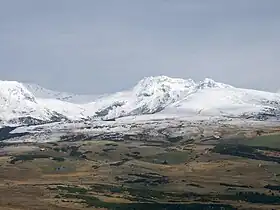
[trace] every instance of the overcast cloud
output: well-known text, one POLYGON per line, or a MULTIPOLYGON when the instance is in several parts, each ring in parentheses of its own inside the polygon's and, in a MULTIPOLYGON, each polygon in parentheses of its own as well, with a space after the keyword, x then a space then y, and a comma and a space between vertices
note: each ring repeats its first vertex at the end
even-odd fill
POLYGON ((0 80, 14 80, 37 83, 45 87, 57 90, 80 93, 99 93, 120 91, 131 87, 139 80, 146 76, 163 75, 200 80, 206 77, 235 86, 274 91, 280 88, 280 0, 274 0, 117 0, 0 0, 0 80))

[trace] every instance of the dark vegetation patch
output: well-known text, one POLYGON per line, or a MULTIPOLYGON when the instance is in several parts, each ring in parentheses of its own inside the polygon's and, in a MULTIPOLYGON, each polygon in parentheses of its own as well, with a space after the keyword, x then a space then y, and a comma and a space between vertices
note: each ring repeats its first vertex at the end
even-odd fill
POLYGON ((50 187, 46 188, 49 190, 56 191, 64 191, 68 193, 79 194, 86 194, 88 191, 88 189, 82 187, 74 186, 57 186, 55 187, 50 187))
MULTIPOLYGON (((168 195, 168 193, 164 193, 159 191, 152 191, 148 189, 135 189, 123 187, 113 186, 95 185, 91 188, 96 192, 102 192, 108 195, 108 193, 124 193, 124 194, 128 193, 135 198, 129 197, 127 198, 131 200, 137 202, 128 204, 124 203, 109 203, 102 201, 95 197, 83 194, 64 193, 60 193, 61 198, 79 199, 90 207, 103 208, 115 210, 114 209, 122 210, 141 209, 156 209, 160 210, 165 209, 175 209, 173 210, 182 209, 236 209, 229 205, 215 204, 201 204, 203 203, 185 204, 180 201, 180 204, 174 203, 157 203, 154 199, 164 199, 169 196, 173 194, 168 195)), ((185 193, 183 196, 191 196, 185 193)))
POLYGON ((244 201, 252 203, 269 204, 280 204, 280 198, 279 196, 269 195, 263 193, 255 192, 237 192, 236 194, 232 195, 218 195, 215 197, 221 200, 229 200, 240 201, 244 201))
POLYGON ((57 189, 60 190, 67 191, 69 193, 81 194, 85 194, 89 191, 86 189, 81 187, 73 186, 57 186, 57 189))
POLYGON ((188 184, 185 185, 190 186, 200 188, 204 188, 204 187, 198 184, 192 183, 188 184))
POLYGON ((124 164, 124 163, 128 161, 124 160, 121 160, 123 161, 119 161, 110 163, 110 166, 120 166, 124 164))
POLYGON ((110 146, 117 147, 119 145, 115 143, 107 143, 104 145, 109 147, 110 146))
POLYGON ((141 159, 144 161, 159 164, 178 164, 187 162, 193 158, 194 158, 194 153, 191 152, 193 151, 182 151, 184 152, 178 151, 169 151, 171 152, 167 152, 154 155, 150 156, 147 156, 141 159))
POLYGON ((269 148, 275 151, 280 151, 280 135, 278 134, 271 134, 273 135, 268 135, 258 136, 252 139, 242 141, 241 143, 250 146, 264 147, 269 148))
POLYGON ((59 148, 53 148, 54 151, 59 152, 62 150, 59 148))
POLYGON ((181 136, 177 136, 179 137, 168 137, 167 140, 172 143, 176 143, 182 140, 184 138, 181 136))
POLYGON ((280 193, 280 185, 267 185, 265 186, 264 187, 264 188, 276 191, 279 191, 280 193))
POLYGON ((108 152, 116 150, 116 148, 103 148, 102 151, 104 152, 108 152))
POLYGON ((128 157, 130 157, 135 159, 139 159, 144 158, 139 154, 141 153, 137 153, 133 152, 131 153, 126 153, 125 155, 128 157))
POLYGON ((184 140, 186 141, 182 142, 182 145, 187 145, 192 144, 196 141, 193 139, 187 139, 189 140, 184 140))
POLYGON ((56 161, 61 162, 65 161, 65 158, 61 157, 51 157, 52 159, 56 161))
POLYGON ((60 141, 72 142, 79 141, 87 141, 92 139, 92 137, 88 135, 84 134, 72 134, 70 135, 63 135, 60 137, 60 141))
POLYGON ((254 188, 252 186, 246 185, 240 185, 234 184, 220 183, 221 186, 232 187, 245 188, 254 188))
POLYGON ((61 162, 65 160, 64 158, 60 157, 54 157, 49 155, 39 154, 22 154, 24 155, 19 155, 12 157, 12 159, 10 161, 11 164, 15 164, 18 161, 27 161, 31 160, 38 159, 50 158, 56 161, 61 162))
POLYGON ((146 186, 153 186, 165 184, 169 183, 169 181, 168 177, 159 175, 160 174, 152 173, 138 173, 134 174, 128 174, 129 178, 123 182, 129 184, 137 183, 141 183, 145 185, 146 186))
POLYGON ((11 164, 15 164, 18 161, 25 161, 37 159, 44 158, 49 158, 52 156, 48 155, 34 154, 26 154, 22 155, 18 155, 13 157, 10 162, 11 164))
POLYGON ((179 203, 181 204, 176 204, 168 203, 170 204, 158 203, 109 203, 102 201, 95 197, 91 196, 82 195, 64 194, 63 197, 66 198, 74 199, 78 199, 82 200, 82 203, 85 203, 88 207, 103 208, 110 210, 142 210, 146 209, 159 210, 209 210, 233 210, 237 208, 232 207, 234 206, 223 204, 207 204, 197 203, 185 204, 179 203))
POLYGON ((2 141, 8 139, 17 137, 21 137, 29 134, 28 132, 20 133, 9 133, 12 131, 16 129, 18 127, 11 127, 7 126, 7 127, 0 128, 0 141, 2 141))
MULTIPOLYGON (((155 190, 149 189, 151 188, 141 187, 135 188, 128 185, 129 186, 123 185, 119 186, 115 185, 110 185, 96 184, 91 186, 91 189, 96 192, 101 192, 106 194, 111 193, 130 193, 128 194, 132 196, 139 202, 144 202, 151 201, 151 197, 153 200, 166 199, 170 198, 171 200, 175 198, 179 198, 181 200, 190 197, 199 196, 196 194, 191 192, 189 193, 185 193, 179 194, 166 192, 155 190)), ((124 180, 121 177, 117 179, 124 180)))
POLYGON ((62 147, 61 150, 63 152, 67 152, 68 151, 67 148, 62 147))
POLYGON ((83 153, 79 151, 79 146, 71 146, 67 149, 69 150, 70 150, 70 151, 69 155, 73 157, 82 158, 83 153))
POLYGON ((252 159, 258 160, 269 161, 280 163, 280 157, 268 156, 263 154, 260 150, 264 149, 262 148, 264 147, 253 147, 245 145, 241 145, 237 144, 238 145, 232 144, 217 144, 212 150, 212 152, 215 152, 221 154, 236 156, 252 159))
MULTIPOLYGON (((114 209, 118 207, 117 209, 126 209, 126 205, 124 204, 108 203, 101 201, 97 198, 87 195, 91 192, 103 193, 108 196, 114 193, 123 193, 127 199, 138 202, 139 203, 132 203, 133 205, 128 207, 134 207, 134 204, 137 206, 140 202, 147 203, 147 202, 157 204, 162 208, 166 205, 172 207, 171 209, 177 205, 171 204, 159 204, 157 203, 159 200, 171 202, 175 203, 178 202, 182 203, 191 200, 195 200, 201 202, 212 202, 220 200, 223 201, 242 201, 251 203, 268 204, 280 204, 280 197, 273 194, 269 195, 264 193, 254 192, 237 192, 233 194, 199 194, 191 192, 185 192, 181 193, 175 192, 169 192, 154 190, 145 187, 139 188, 134 188, 127 186, 122 185, 120 186, 97 184, 92 185, 87 189, 82 187, 72 186, 65 186, 49 187, 48 190, 58 190, 61 198, 71 198, 80 199, 89 206, 99 207, 114 209)), ((201 206, 196 207, 206 207, 211 204, 204 204, 201 206)), ((181 208, 182 207, 189 207, 188 204, 182 204, 181 208)), ((226 205, 223 207, 231 207, 226 205)), ((272 187, 268 186, 269 190, 272 187)), ((234 209, 233 207, 228 209, 234 209)), ((157 205, 154 206, 156 209, 157 205)))
MULTIPOLYGON (((272 134, 270 135, 260 135, 253 138, 238 137, 229 139, 225 139, 225 141, 229 142, 232 144, 238 144, 250 146, 255 148, 259 148, 264 150, 279 151, 280 151, 280 134, 272 134)), ((260 132, 262 131, 257 131, 257 133, 260 132)))
POLYGON ((64 147, 53 147, 55 148, 50 147, 49 149, 52 149, 57 152, 68 152, 68 149, 64 147))

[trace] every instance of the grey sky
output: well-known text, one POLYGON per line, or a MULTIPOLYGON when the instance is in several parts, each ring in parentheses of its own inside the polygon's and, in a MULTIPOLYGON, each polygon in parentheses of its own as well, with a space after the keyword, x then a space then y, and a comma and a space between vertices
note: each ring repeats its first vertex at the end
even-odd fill
POLYGON ((236 86, 274 91, 280 88, 280 0, 274 0, 103 0, 0 0, 0 79, 34 82, 48 88, 79 93, 96 93, 113 92, 129 88, 145 76, 158 75, 164 75, 198 80, 208 77, 218 81, 228 83, 236 86))

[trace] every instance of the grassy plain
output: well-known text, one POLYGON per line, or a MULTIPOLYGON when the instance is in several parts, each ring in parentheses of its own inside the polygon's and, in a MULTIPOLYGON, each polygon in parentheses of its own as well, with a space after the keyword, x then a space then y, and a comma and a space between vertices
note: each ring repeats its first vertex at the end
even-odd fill
POLYGON ((250 138, 243 138, 238 140, 222 139, 214 143, 199 139, 194 142, 181 140, 154 146, 130 141, 108 141, 100 140, 35 144, 29 143, 11 146, 2 146, 5 150, 5 154, 0 157, 0 209, 15 210, 54 210, 103 209, 122 210, 133 209, 137 210, 158 209, 262 209, 279 209, 280 203, 280 166, 278 160, 280 140, 280 134, 272 134, 250 138), (21 149, 22 146, 33 149, 21 149), (191 142, 189 148, 186 142, 191 142))

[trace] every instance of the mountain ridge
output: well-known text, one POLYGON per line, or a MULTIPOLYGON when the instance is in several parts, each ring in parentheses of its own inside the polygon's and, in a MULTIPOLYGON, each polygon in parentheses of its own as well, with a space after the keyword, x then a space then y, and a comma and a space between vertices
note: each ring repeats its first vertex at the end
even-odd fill
POLYGON ((12 122, 18 124, 23 124, 24 119, 29 118, 37 120, 41 123, 46 122, 68 120, 72 121, 83 120, 108 120, 128 116, 152 114, 160 113, 165 114, 175 113, 179 115, 199 115, 228 116, 235 116, 239 117, 244 115, 254 117, 260 114, 278 116, 280 105, 280 94, 233 87, 233 86, 217 82, 209 78, 206 78, 199 82, 189 79, 171 78, 166 76, 144 77, 133 87, 129 90, 101 96, 84 95, 85 98, 76 94, 64 93, 49 90, 33 84, 20 83, 15 81, 0 81, 0 119, 3 124, 12 122), (21 119, 18 123, 16 119, 21 119))
POLYGON ((59 100, 74 103, 83 103, 90 102, 96 99, 100 95, 84 94, 77 94, 66 92, 61 92, 48 89, 40 86, 40 85, 33 83, 22 83, 29 91, 33 93, 35 97, 42 98, 58 99, 59 100))

